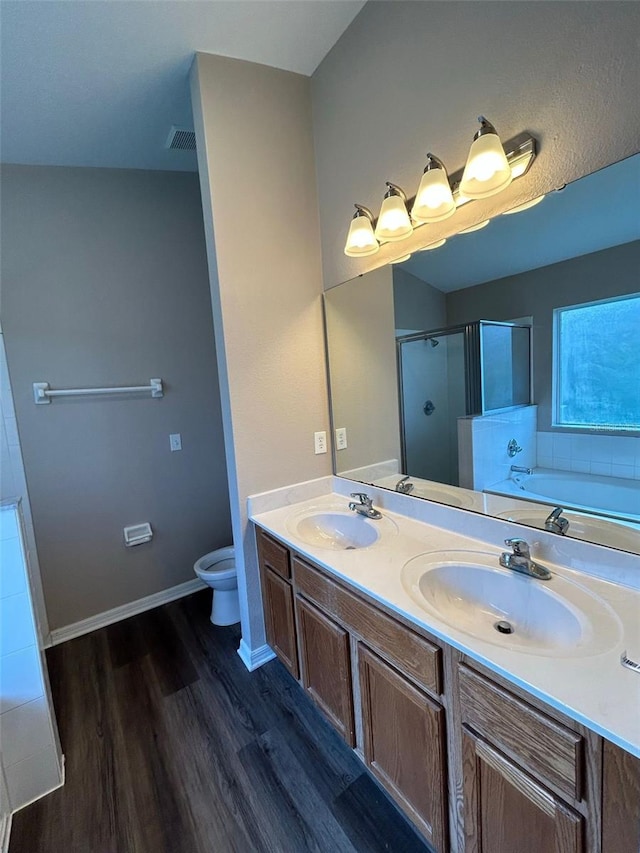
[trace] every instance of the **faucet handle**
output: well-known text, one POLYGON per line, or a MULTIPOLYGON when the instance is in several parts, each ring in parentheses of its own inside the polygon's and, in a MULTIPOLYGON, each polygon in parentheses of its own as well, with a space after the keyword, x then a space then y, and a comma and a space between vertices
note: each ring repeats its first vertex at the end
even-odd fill
POLYGON ((569 520, 561 515, 565 509, 561 506, 557 506, 549 515, 545 520, 545 529, 552 532, 564 535, 569 527, 569 520))
POLYGON ((359 500, 360 504, 365 505, 372 503, 372 499, 370 498, 368 494, 360 492, 353 492, 350 496, 359 500))
POLYGON ((512 548, 515 555, 530 558, 530 547, 527 541, 521 538, 515 537, 513 538, 508 538, 504 540, 505 545, 512 548))

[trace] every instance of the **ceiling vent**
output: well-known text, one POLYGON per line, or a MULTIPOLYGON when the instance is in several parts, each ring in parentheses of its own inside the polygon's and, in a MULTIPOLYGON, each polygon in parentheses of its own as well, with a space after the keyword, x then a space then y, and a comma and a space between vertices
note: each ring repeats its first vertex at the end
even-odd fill
POLYGON ((172 126, 164 147, 171 150, 196 150, 196 144, 195 131, 183 128, 172 126))

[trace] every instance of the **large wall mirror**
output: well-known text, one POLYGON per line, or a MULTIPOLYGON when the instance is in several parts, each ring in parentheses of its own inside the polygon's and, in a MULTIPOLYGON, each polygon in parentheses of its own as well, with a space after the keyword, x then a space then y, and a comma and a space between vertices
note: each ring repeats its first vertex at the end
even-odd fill
POLYGON ((334 471, 340 476, 632 552, 640 553, 640 153, 569 185, 526 210, 496 217, 485 228, 457 235, 438 248, 416 252, 408 260, 383 267, 326 291, 325 309, 334 439, 334 471))

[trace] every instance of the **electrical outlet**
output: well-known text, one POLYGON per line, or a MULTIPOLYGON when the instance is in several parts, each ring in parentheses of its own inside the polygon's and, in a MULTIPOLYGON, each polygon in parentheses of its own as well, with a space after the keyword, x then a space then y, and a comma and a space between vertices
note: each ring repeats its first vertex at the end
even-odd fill
POLYGON ((315 454, 325 454, 327 451, 327 440, 326 431, 319 431, 314 433, 314 438, 315 454))
POLYGON ((181 434, 170 434, 170 448, 172 452, 177 451, 182 451, 181 434))
POLYGON ((335 442, 336 450, 342 450, 347 448, 347 433, 346 428, 337 428, 335 431, 335 442))

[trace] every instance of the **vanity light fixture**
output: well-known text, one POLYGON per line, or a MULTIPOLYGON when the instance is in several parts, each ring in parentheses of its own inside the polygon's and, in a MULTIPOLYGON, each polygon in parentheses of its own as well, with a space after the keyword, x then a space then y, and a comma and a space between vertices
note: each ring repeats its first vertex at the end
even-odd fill
POLYGON ((479 116, 480 128, 476 133, 469 154, 460 185, 460 192, 468 199, 481 199, 489 197, 508 187, 512 180, 512 171, 503 147, 495 128, 484 116, 479 116))
POLYGON ((397 185, 387 181, 386 185, 388 189, 384 197, 375 231, 375 237, 379 241, 383 240, 392 242, 401 240, 407 237, 414 231, 407 208, 407 197, 403 190, 397 185))
MULTIPOLYGON (((414 226, 408 212, 410 208, 416 228, 448 218, 459 207, 473 200, 488 197, 504 189, 514 180, 526 174, 536 156, 536 139, 524 131, 502 145, 493 125, 484 118, 480 117, 481 126, 474 139, 466 166, 449 177, 442 162, 432 154, 427 154, 428 160, 416 196, 408 201, 403 189, 387 181, 387 189, 377 221, 368 208, 358 204, 351 223, 344 251, 350 257, 363 257, 375 254, 383 243, 403 240, 413 234, 414 226)), ((486 221, 458 233, 469 233, 488 225, 486 221)), ((506 212, 514 213, 527 208, 521 206, 506 212)), ((437 248, 437 243, 425 248, 437 248)))
POLYGON ((420 251, 427 251, 431 250, 436 249, 442 246, 446 243, 446 237, 440 240, 426 246, 420 249, 420 251))
POLYGON ((428 152, 427 161, 411 212, 412 219, 419 223, 435 223, 446 219, 455 213, 456 208, 445 166, 439 158, 428 152))
POLYGON ((457 233, 462 234, 466 234, 474 232, 486 227, 490 222, 489 218, 477 224, 466 229, 462 230, 457 233))
POLYGON ((539 203, 545 198, 545 194, 543 194, 531 200, 504 212, 502 215, 508 215, 518 213, 526 210, 531 208, 535 206, 539 203))
POLYGON ((380 248, 378 241, 375 237, 373 227, 374 217, 370 210, 363 205, 355 204, 356 211, 351 222, 344 250, 345 254, 351 257, 363 257, 375 254, 380 248))

